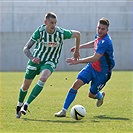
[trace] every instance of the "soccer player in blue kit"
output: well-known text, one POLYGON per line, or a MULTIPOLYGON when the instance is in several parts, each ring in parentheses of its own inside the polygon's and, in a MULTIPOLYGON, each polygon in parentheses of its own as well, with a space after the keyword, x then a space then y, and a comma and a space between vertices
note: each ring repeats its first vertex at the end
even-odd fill
MULTIPOLYGON (((74 100, 76 96, 78 89, 85 84, 89 84, 91 82, 89 94, 88 95, 90 98, 97 99, 96 106, 99 107, 103 104, 103 101, 105 96, 105 92, 101 92, 102 88, 104 87, 106 83, 111 77, 112 70, 115 65, 114 57, 113 53, 114 54, 112 42, 111 38, 108 33, 109 24, 109 20, 105 18, 101 18, 98 22, 97 29, 97 33, 95 39, 95 40, 88 42, 79 46, 80 49, 85 48, 94 48, 94 54, 91 56, 84 58, 78 59, 80 60, 76 60, 73 58, 67 58, 66 61, 69 65, 74 65, 84 63, 88 63, 79 73, 76 80, 73 84, 68 93, 64 102, 64 104, 62 110, 54 114, 57 117, 66 117, 66 113, 69 107, 74 100)), ((75 47, 72 47, 70 51, 73 52, 75 49, 75 47)))

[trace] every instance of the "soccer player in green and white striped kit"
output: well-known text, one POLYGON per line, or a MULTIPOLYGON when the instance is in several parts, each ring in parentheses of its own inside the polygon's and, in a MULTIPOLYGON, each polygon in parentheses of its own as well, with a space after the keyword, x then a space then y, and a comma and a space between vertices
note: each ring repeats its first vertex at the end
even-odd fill
POLYGON ((23 114, 25 115, 29 105, 39 94, 42 90, 44 86, 46 81, 52 73, 56 67, 61 53, 63 42, 63 40, 68 39, 75 38, 76 47, 74 52, 73 55, 76 60, 79 58, 79 52, 80 36, 80 32, 75 30, 67 30, 63 28, 56 26, 57 21, 57 17, 54 13, 50 12, 49 12, 45 15, 44 24, 38 27, 32 35, 28 42, 25 45, 23 50, 25 54, 29 59, 26 70, 25 76, 21 87, 20 88, 17 106, 16 109, 16 118, 20 118, 22 113, 23 114), (28 97, 26 101, 24 102, 27 92, 32 82, 36 75, 37 75, 40 74, 40 77, 37 83, 32 90, 28 97), (30 50, 33 45, 35 45, 35 47, 32 54, 30 50))

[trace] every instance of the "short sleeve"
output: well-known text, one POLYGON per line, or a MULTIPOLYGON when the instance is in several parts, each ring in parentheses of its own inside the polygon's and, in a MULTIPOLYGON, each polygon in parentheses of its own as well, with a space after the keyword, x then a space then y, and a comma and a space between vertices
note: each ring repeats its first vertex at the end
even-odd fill
POLYGON ((73 38, 72 37, 72 32, 73 31, 62 28, 59 28, 63 31, 64 40, 67 39, 73 38))
POLYGON ((106 50, 108 46, 108 42, 104 40, 101 40, 98 45, 96 52, 96 53, 100 54, 104 54, 104 53, 106 50))
POLYGON ((37 28, 32 35, 31 39, 32 37, 32 40, 37 41, 40 37, 40 33, 39 28, 37 28))
POLYGON ((70 39, 72 36, 72 31, 68 30, 65 30, 64 33, 64 39, 70 39))

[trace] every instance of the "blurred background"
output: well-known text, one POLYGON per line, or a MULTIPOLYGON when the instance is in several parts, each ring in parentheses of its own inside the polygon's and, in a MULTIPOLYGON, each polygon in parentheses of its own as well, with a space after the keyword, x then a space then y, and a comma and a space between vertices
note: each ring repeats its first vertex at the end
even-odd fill
MULTIPOLYGON (((108 1, 96 0, 92 1, 86 0, 42 0, 10 0, 1 0, 0 3, 0 71, 25 71, 26 66, 28 59, 23 52, 23 48, 26 43, 29 39, 32 34, 37 27, 43 24, 45 14, 50 11, 54 12, 58 18, 57 25, 66 29, 73 30, 78 30, 82 33, 81 39, 81 43, 85 43, 94 39, 96 29, 97 21, 102 17, 107 17, 110 21, 109 33, 112 38, 114 47, 116 64, 114 70, 133 70, 133 51, 132 53, 133 47, 133 0, 114 0, 108 1)), ((73 55, 69 51, 71 47, 75 45, 75 39, 65 40, 64 45, 59 64, 56 70, 59 71, 76 70, 80 70, 85 64, 73 66, 68 66, 65 61, 67 57, 71 57, 73 55)), ((80 51, 81 57, 85 57, 93 54, 93 49, 85 49, 80 51)))

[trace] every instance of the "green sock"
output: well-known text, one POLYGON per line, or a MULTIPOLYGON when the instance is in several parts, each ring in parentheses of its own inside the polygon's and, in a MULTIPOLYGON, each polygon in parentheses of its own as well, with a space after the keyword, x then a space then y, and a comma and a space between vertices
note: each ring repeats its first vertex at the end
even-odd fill
POLYGON ((39 80, 35 87, 33 89, 29 96, 27 101, 25 102, 29 104, 38 96, 38 94, 42 91, 44 84, 44 83, 39 80))
POLYGON ((28 91, 24 91, 21 87, 20 89, 19 96, 19 102, 23 103, 25 97, 28 91))

